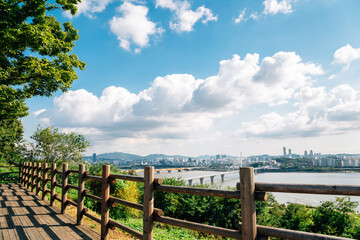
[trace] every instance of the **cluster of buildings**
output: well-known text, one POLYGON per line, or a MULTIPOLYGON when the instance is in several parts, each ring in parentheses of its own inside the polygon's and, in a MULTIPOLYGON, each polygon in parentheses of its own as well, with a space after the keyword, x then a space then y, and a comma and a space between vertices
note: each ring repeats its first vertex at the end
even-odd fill
POLYGON ((151 157, 141 157, 134 159, 119 159, 101 158, 97 157, 96 153, 93 153, 92 159, 85 159, 94 163, 97 162, 110 162, 118 166, 154 165, 157 166, 161 165, 172 166, 170 165, 177 166, 195 166, 199 167, 204 166, 208 166, 213 164, 226 165, 233 164, 236 158, 222 154, 218 154, 214 156, 202 157, 194 158, 190 157, 166 156, 149 158, 151 157))
POLYGON ((213 165, 225 165, 235 167, 248 166, 255 163, 258 163, 269 168, 277 168, 281 165, 276 161, 279 157, 295 159, 306 159, 311 160, 314 167, 360 167, 360 154, 347 154, 323 155, 320 153, 316 153, 312 150, 305 150, 303 155, 293 153, 291 148, 287 149, 283 146, 283 154, 279 156, 263 155, 244 157, 246 158, 230 156, 223 154, 218 154, 214 156, 207 156, 194 158, 190 157, 172 156, 168 156, 164 155, 160 157, 141 157, 133 159, 112 159, 98 158, 95 152, 92 157, 88 157, 87 161, 98 162, 111 162, 118 166, 141 166, 145 165, 166 166, 175 166, 198 167, 205 167, 213 165))

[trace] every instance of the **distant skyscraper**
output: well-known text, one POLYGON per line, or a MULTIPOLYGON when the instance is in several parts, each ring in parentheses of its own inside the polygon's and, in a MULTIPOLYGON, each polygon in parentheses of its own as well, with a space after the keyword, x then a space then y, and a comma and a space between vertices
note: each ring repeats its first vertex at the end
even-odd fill
POLYGON ((310 152, 309 156, 312 157, 314 156, 313 151, 314 150, 310 150, 310 152))
POLYGON ((286 147, 284 145, 283 150, 283 156, 286 157, 286 147))
POLYGON ((96 162, 96 153, 93 153, 93 162, 96 162))
POLYGON ((306 149, 304 152, 304 157, 307 158, 308 157, 308 153, 306 149))
POLYGON ((292 156, 292 150, 289 148, 288 152, 289 150, 289 158, 293 157, 292 156))

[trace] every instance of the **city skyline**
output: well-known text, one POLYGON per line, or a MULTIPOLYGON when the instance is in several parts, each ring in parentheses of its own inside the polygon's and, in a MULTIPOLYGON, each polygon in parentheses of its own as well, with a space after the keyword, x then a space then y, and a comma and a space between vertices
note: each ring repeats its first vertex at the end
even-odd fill
POLYGON ((79 31, 80 39, 73 50, 87 65, 85 72, 78 71, 79 79, 74 82, 72 90, 66 93, 57 92, 51 99, 38 97, 27 100, 30 115, 24 119, 25 136, 28 140, 39 122, 43 126, 54 125, 64 131, 74 131, 84 134, 93 143, 87 154, 119 151, 145 155, 157 152, 195 156, 206 153, 214 155, 220 152, 236 156, 241 152, 247 156, 265 153, 276 155, 283 145, 292 149, 292 153, 313 149, 323 153, 359 153, 355 142, 360 139, 360 33, 355 31, 358 27, 360 5, 359 1, 311 1, 279 0, 239 1, 231 0, 224 4, 218 1, 155 0, 151 1, 118 1, 84 0, 79 6, 78 14, 72 17, 59 11, 55 16, 62 22, 71 21, 79 31))

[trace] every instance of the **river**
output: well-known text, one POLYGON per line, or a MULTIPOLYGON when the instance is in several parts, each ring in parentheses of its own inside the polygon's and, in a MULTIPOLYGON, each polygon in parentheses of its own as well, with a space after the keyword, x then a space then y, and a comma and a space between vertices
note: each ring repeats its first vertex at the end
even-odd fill
MULTIPOLYGON (((360 185, 360 173, 355 173, 347 172, 341 173, 337 172, 331 173, 285 172, 287 173, 261 173, 255 174, 255 182, 278 183, 286 183, 309 184, 325 184, 348 185, 360 185)), ((323 202, 329 200, 335 200, 336 196, 326 195, 282 193, 273 193, 277 201, 281 203, 298 203, 316 206, 320 205, 323 202)), ((206 171, 195 171, 173 172, 169 173, 166 171, 154 175, 157 178, 183 177, 183 179, 221 173, 222 172, 206 171)), ((220 176, 216 176, 214 180, 214 184, 222 188, 226 188, 228 186, 235 187, 237 182, 239 182, 239 173, 236 172, 225 175, 225 182, 222 182, 220 176)), ((360 202, 360 197, 351 197, 351 200, 360 202)), ((206 177, 203 182, 210 184, 210 177, 206 177)), ((193 179, 193 184, 199 184, 201 180, 197 179, 193 179)), ((356 210, 360 213, 360 206, 358 206, 356 210)))

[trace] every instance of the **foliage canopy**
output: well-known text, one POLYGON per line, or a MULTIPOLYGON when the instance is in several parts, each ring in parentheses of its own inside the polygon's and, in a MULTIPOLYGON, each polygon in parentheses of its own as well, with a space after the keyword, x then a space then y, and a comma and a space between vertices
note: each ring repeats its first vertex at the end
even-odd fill
POLYGON ((15 143, 22 138, 23 129, 20 119, 28 114, 28 110, 25 104, 26 99, 36 96, 50 96, 59 89, 63 91, 68 90, 75 79, 77 79, 77 75, 74 68, 78 68, 84 71, 85 63, 79 60, 77 55, 71 53, 76 41, 79 37, 78 33, 70 22, 60 23, 50 14, 55 10, 60 9, 70 11, 71 14, 75 14, 77 9, 76 4, 81 0, 57 0, 53 2, 42 0, 35 1, 31 0, 0 0, 0 134, 0 158, 8 158, 14 150, 15 143))

